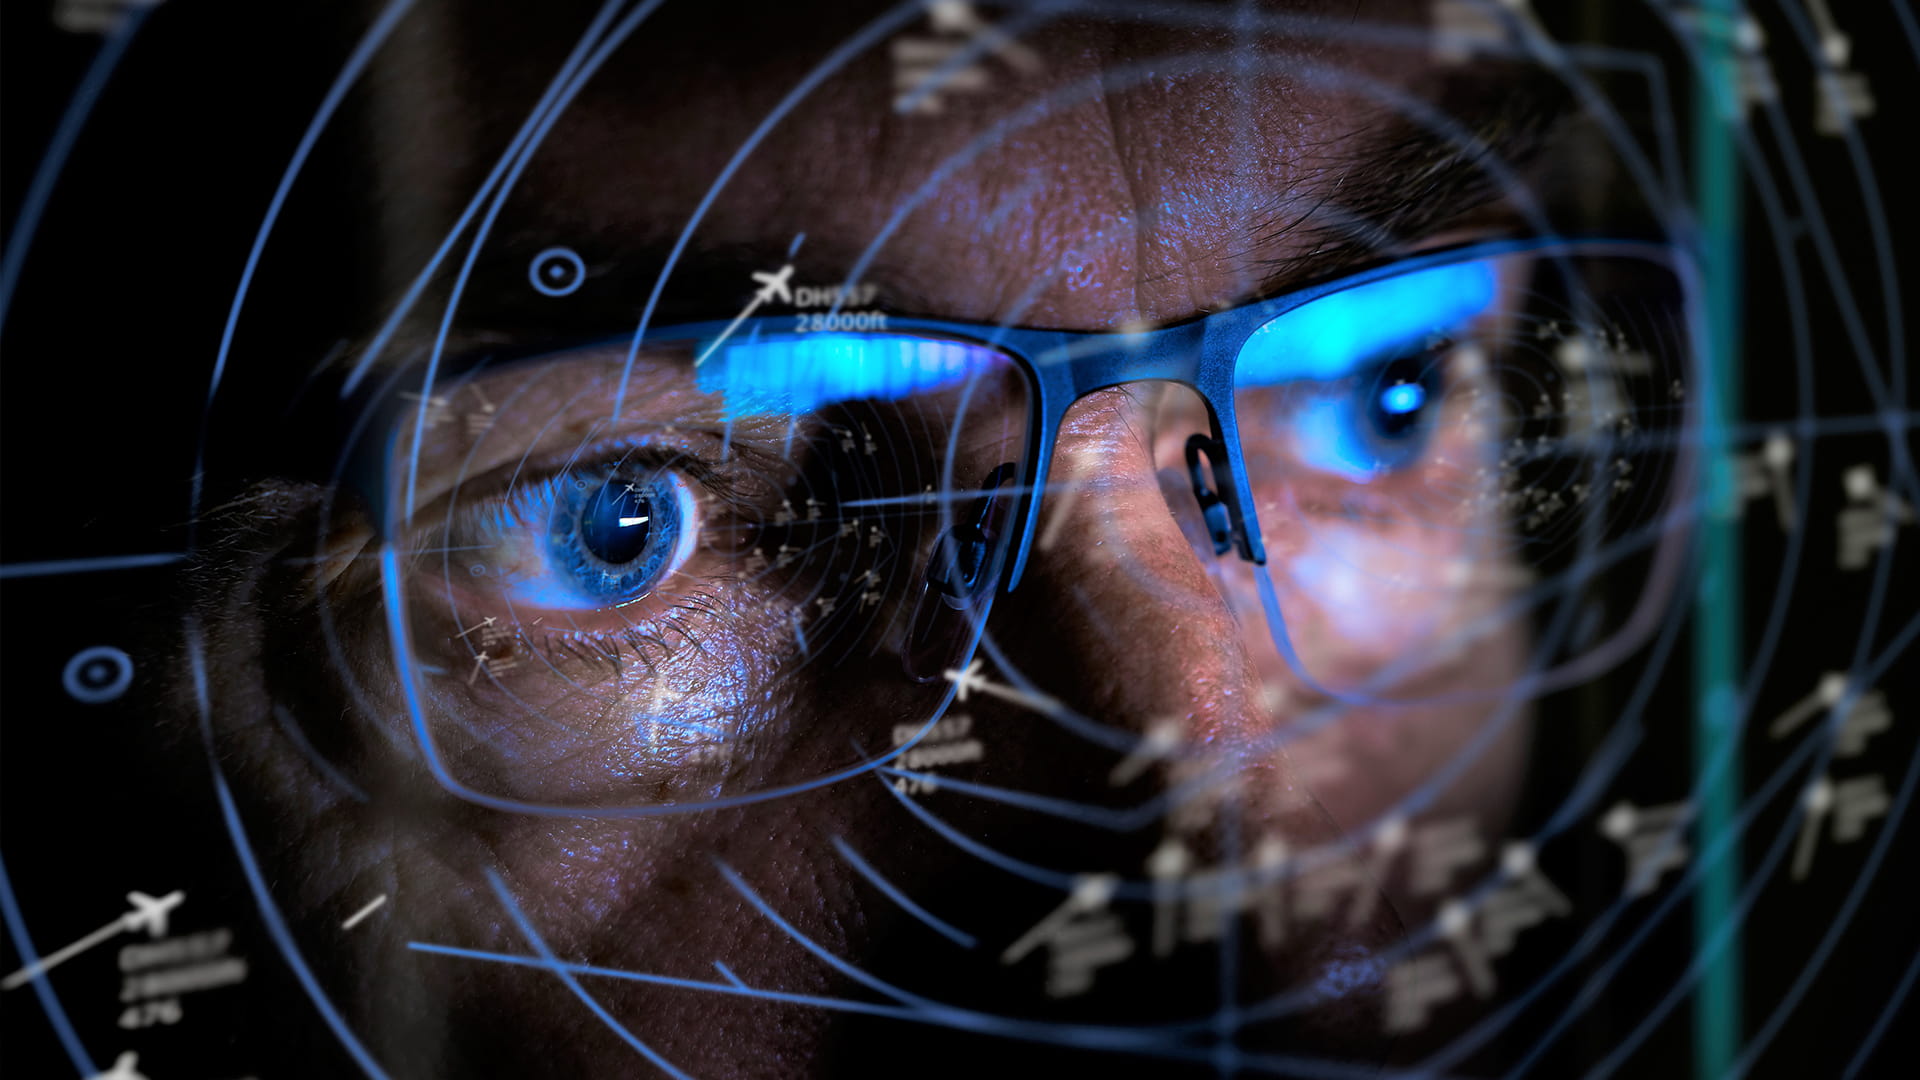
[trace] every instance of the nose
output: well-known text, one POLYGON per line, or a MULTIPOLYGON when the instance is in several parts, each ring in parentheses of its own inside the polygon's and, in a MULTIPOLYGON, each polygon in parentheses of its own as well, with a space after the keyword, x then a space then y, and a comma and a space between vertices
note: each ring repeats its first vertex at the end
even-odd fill
MULTIPOLYGON (((1187 389, 1136 385, 1100 392, 1079 402, 1063 423, 1052 459, 1038 535, 1025 579, 995 607, 989 627, 1003 654, 1033 684, 1088 719, 1144 736, 1141 747, 1159 745, 1162 753, 1134 777, 1100 766, 1097 779, 1062 775, 1090 760, 1040 725, 1029 728, 1029 776, 1056 792, 1071 790, 1106 803, 1139 804, 1157 792, 1171 795, 1165 817, 1130 837, 1153 851, 1130 867, 1130 876, 1196 872, 1205 867, 1260 865, 1274 853, 1319 850, 1341 841, 1342 831, 1271 738, 1285 720, 1269 702, 1255 651, 1266 630, 1238 614, 1223 570, 1239 565, 1232 550, 1221 554, 1186 467, 1185 449, 1192 434, 1207 431, 1205 411, 1187 389)), ((1347 917, 1321 933, 1266 936, 1244 942, 1266 965, 1249 964, 1244 990, 1267 993, 1336 969, 1366 967, 1399 933, 1398 917, 1373 884, 1362 884, 1347 917)), ((1331 1003, 1286 1037, 1345 1030, 1367 1011, 1368 989, 1331 1003)), ((1180 958, 1170 939, 1150 943, 1156 957, 1180 958)), ((1280 882, 1264 886, 1275 898, 1295 887, 1280 882)), ((1084 861, 1095 849, 1084 845, 1073 853, 1084 861)))
POLYGON ((1100 391, 1079 401, 1064 419, 1052 457, 1038 530, 1023 583, 997 605, 992 625, 997 641, 1016 665, 1031 657, 1026 675, 1075 711, 1113 726, 1141 732, 1178 730, 1183 740, 1221 746, 1254 738, 1268 726, 1258 669, 1242 642, 1239 622, 1208 569, 1216 557, 1207 525, 1180 462, 1188 436, 1205 430, 1205 411, 1168 406, 1184 389, 1146 384, 1100 391))
MULTIPOLYGON (((1206 411, 1192 391, 1168 384, 1135 384, 1097 392, 1078 402, 1063 421, 1050 465, 1038 534, 1022 584, 996 606, 989 627, 1003 657, 1034 685, 1084 717, 1142 738, 1160 785, 1178 784, 1182 762, 1221 784, 1183 795, 1185 820, 1211 820, 1209 805, 1232 800, 1244 831, 1242 847, 1264 832, 1292 849, 1337 841, 1341 831, 1274 740, 1276 729, 1290 719, 1275 704, 1300 700, 1280 687, 1268 688, 1256 650, 1267 643, 1266 632, 1233 575, 1243 568, 1231 550, 1221 553, 1203 501, 1197 498, 1184 460, 1190 438, 1209 429, 1206 411)), ((1189 840, 1210 849, 1219 842, 1209 828, 1189 840)), ((1119 765, 1096 786, 1125 780, 1127 769, 1119 765)), ((1080 786, 1056 774, 1055 785, 1080 786)))

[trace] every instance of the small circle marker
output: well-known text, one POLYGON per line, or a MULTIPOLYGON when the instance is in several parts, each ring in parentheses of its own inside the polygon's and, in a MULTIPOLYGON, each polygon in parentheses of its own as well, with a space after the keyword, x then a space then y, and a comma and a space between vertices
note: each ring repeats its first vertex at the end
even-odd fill
POLYGON ((586 271, 582 258, 569 248, 557 246, 543 250, 534 257, 529 267, 529 280, 534 289, 544 295, 552 297, 563 297, 577 290, 584 281, 586 271))
POLYGON ((68 693, 77 700, 87 704, 105 704, 122 696, 130 685, 133 677, 133 663, 127 653, 115 647, 102 645, 88 648, 76 653, 67 663, 63 671, 63 684, 68 693))

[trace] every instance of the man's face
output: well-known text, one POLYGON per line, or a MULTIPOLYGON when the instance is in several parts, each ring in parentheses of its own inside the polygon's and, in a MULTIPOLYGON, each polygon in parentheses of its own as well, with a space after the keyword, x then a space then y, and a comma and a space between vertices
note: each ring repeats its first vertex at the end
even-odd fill
MULTIPOLYGON (((1495 833, 1517 782, 1525 730, 1495 694, 1524 667, 1529 635, 1516 617, 1414 667, 1380 700, 1328 709, 1333 697, 1502 606, 1520 580, 1485 449, 1502 418, 1467 370, 1437 374, 1412 450, 1360 478, 1325 465, 1305 439, 1307 409, 1276 390, 1270 414, 1241 417, 1267 565, 1215 553, 1182 453, 1210 416, 1193 389, 1154 381, 1100 390, 1077 401, 1058 430, 1023 580, 990 606, 988 681, 948 708, 924 755, 816 785, 911 738, 939 713, 952 679, 903 671, 923 584, 949 519, 914 502, 924 484, 960 516, 997 466, 1030 456, 1031 377, 976 350, 972 381, 873 406, 757 411, 701 377, 698 344, 563 348, 444 384, 450 419, 409 412, 382 463, 394 525, 384 541, 364 507, 297 493, 255 560, 209 575, 214 714, 260 848, 298 925, 331 928, 366 895, 391 895, 391 916, 319 952, 325 982, 393 1074, 644 1075, 654 1068, 630 1039, 695 1077, 1068 1067, 1086 1045, 1129 1048, 1081 1064, 1160 1071, 1189 1052, 1140 1051, 1129 1034, 1307 987, 1299 1005, 1241 1026, 1242 1050, 1382 1056, 1378 958, 1436 898, 1365 869, 1320 912, 1279 917, 1252 891, 1205 916, 1151 900, 1156 884, 1332 847, 1457 761, 1412 820, 1466 817, 1495 833), (1085 927, 1112 913, 1131 945, 1080 985, 1056 972, 1068 947, 1043 931, 1060 912, 1085 927), (421 716, 449 772, 478 792, 557 810, 534 814, 456 799, 425 769, 411 716, 421 716), (582 976, 410 947, 413 943, 572 962, 639 977, 582 976), (280 707, 349 778, 329 780, 276 725, 237 722, 280 707), (554 516, 571 514, 564 533, 594 556, 591 594, 560 556, 554 516), (1258 589, 1269 574, 1297 657, 1282 656, 1258 589), (899 896, 958 932, 932 930, 899 896)), ((1515 214, 1484 167, 1415 137, 1417 103, 1466 102, 1459 118, 1539 152, 1541 126, 1495 70, 1441 69, 1427 51, 1230 28, 1120 19, 1031 20, 1016 54, 990 54, 988 84, 940 94, 936 112, 896 112, 892 40, 938 35, 909 20, 811 87, 759 137, 775 106, 863 22, 827 13, 677 14, 670 6, 616 51, 553 125, 505 201, 450 324, 451 352, 526 351, 563 338, 733 317, 754 298, 750 273, 793 264, 792 286, 871 285, 854 310, 1080 332, 1159 327, 1225 311, 1374 260, 1492 236, 1515 214), (579 253, 584 282, 558 298, 528 287, 528 267, 551 246, 579 253)), ((394 294, 418 271, 589 20, 458 12, 439 35, 399 36, 369 83, 370 170, 389 210, 366 239, 394 294)), ((447 310, 437 301, 416 311, 375 372, 398 368, 447 310)), ((1419 28, 1417 11, 1367 11, 1366 19, 1419 28)), ((801 316, 771 298, 754 315, 801 316)))

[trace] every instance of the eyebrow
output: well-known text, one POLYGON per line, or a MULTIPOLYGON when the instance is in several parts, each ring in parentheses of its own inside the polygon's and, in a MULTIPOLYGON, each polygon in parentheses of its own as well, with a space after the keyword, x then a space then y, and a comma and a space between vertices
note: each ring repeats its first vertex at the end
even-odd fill
POLYGON ((1576 120, 1564 87, 1541 72, 1507 73, 1497 77, 1478 71, 1441 77, 1436 110, 1457 120, 1459 131, 1447 133, 1402 117, 1310 162, 1319 179, 1310 189, 1321 194, 1301 210, 1283 206, 1275 214, 1276 223, 1255 240, 1261 248, 1286 244, 1287 253, 1259 261, 1260 283, 1251 299, 1266 298, 1370 264, 1409 254, 1424 240, 1444 232, 1476 226, 1532 231, 1501 186, 1502 171, 1522 185, 1552 221, 1569 194, 1551 185, 1537 166, 1567 144, 1576 120), (1463 97, 1480 99, 1449 108, 1446 102, 1463 97))

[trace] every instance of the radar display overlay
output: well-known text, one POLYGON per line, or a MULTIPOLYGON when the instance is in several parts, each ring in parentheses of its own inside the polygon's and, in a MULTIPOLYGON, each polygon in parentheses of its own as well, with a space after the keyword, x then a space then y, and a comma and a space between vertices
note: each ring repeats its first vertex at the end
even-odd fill
POLYGON ((714 4, 679 0, 42 0, 7 5, 0 43, 0 1074, 97 1080, 502 1077, 1857 1078, 1916 1075, 1920 928, 1913 799, 1920 780, 1920 488, 1913 350, 1920 21, 1907 0, 931 0, 714 4))

